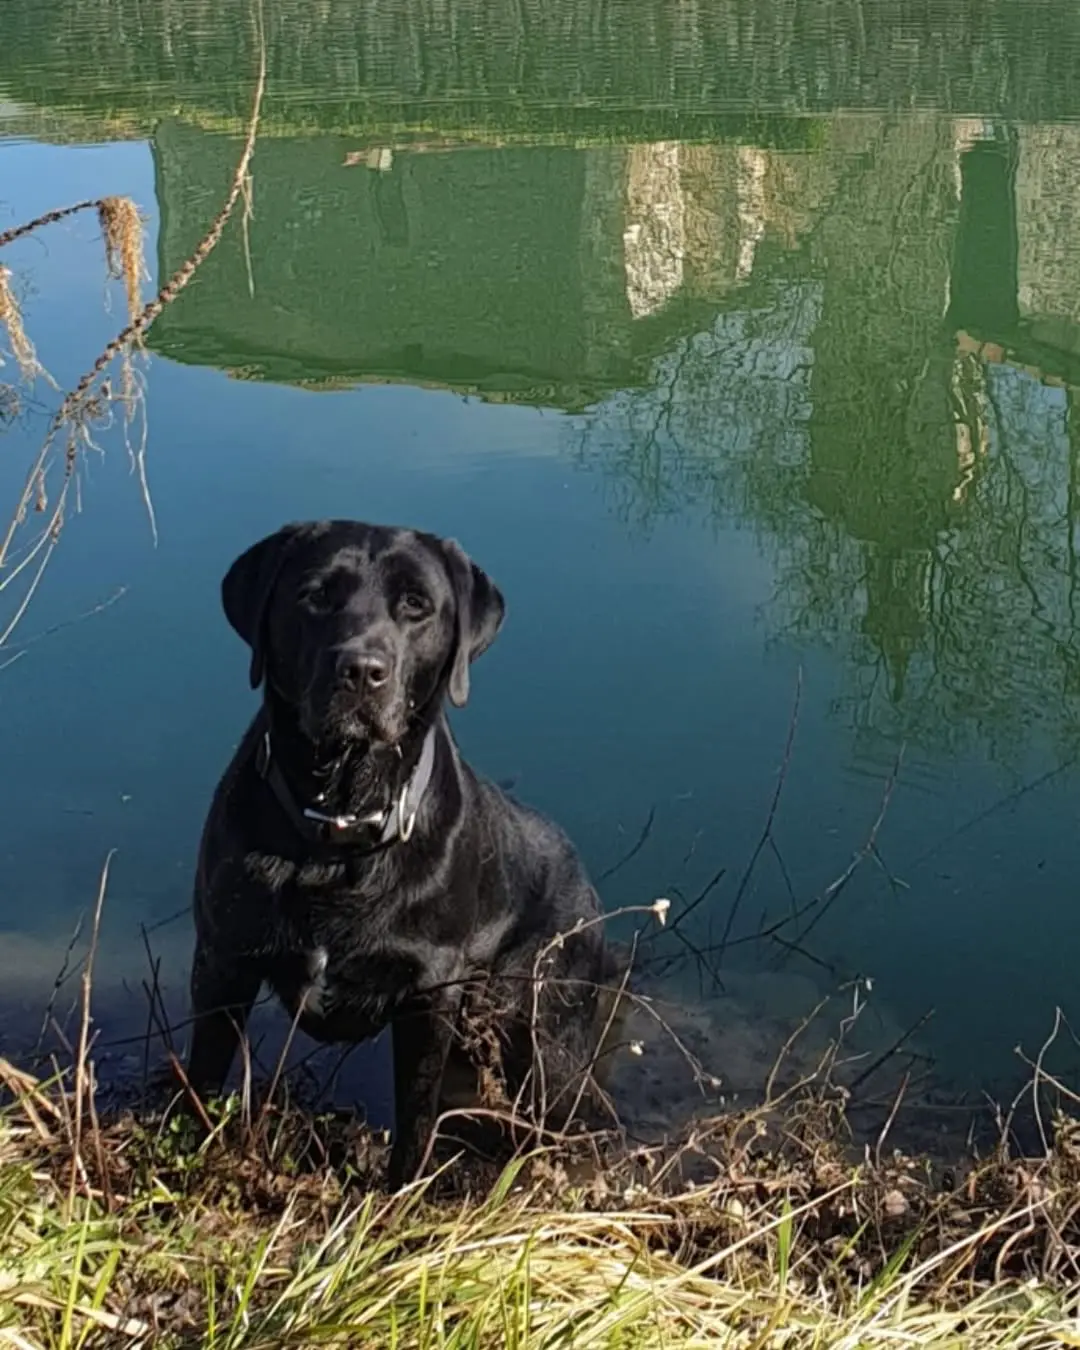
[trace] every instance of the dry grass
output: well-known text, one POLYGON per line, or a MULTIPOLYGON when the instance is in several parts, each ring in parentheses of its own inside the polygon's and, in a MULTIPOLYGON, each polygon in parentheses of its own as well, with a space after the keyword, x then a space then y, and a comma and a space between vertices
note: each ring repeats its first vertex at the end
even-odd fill
POLYGON ((106 266, 110 278, 123 281, 127 298, 129 323, 135 323, 143 306, 141 287, 147 274, 143 254, 143 222, 135 203, 126 196, 109 196, 101 199, 98 204, 98 211, 106 253, 106 266))
POLYGON ((40 371, 35 349, 26 333, 20 308, 12 288, 13 277, 9 268, 0 264, 0 324, 6 332, 9 346, 23 379, 31 383, 40 371))
POLYGON ((78 1142, 73 1082, 92 1083, 88 1067, 43 1083, 0 1062, 11 1103, 0 1120, 0 1343, 20 1347, 99 1346, 641 1347, 692 1346, 1058 1346, 1078 1343, 1080 1124, 1061 1117, 1046 1157, 1024 1161, 998 1153, 959 1178, 935 1178, 928 1163, 898 1156, 857 1162, 846 1155, 838 1116, 811 1095, 790 1107, 778 1129, 753 1112, 702 1124, 694 1138, 651 1150, 561 1148, 532 1154, 493 1177, 454 1162, 395 1197, 380 1190, 385 1142, 348 1118, 314 1114, 282 1095, 275 1103, 230 1101, 209 1107, 210 1137, 200 1137, 185 1116, 145 1110, 98 1123, 78 1142), (688 1159, 709 1160, 710 1177, 692 1183, 685 1172, 688 1159))
MULTIPOLYGON (((124 283, 129 323, 134 323, 143 308, 142 284, 147 275, 144 257, 143 221, 137 205, 126 196, 111 196, 77 203, 72 206, 49 212, 0 234, 0 248, 43 228, 82 212, 93 210, 98 214, 104 246, 107 278, 124 283)), ((38 360, 34 345, 27 335, 20 307, 13 292, 11 270, 0 264, 0 325, 6 330, 9 347, 24 381, 30 384, 45 373, 38 360)), ((129 382, 131 378, 129 359, 132 343, 124 347, 124 381, 129 382)))
MULTIPOLYGON (((1032 1062, 1029 1086, 1002 1117, 996 1145, 946 1162, 888 1148, 893 1110, 872 1147, 853 1150, 848 1093, 833 1080, 834 1054, 819 1073, 774 1092, 775 1070, 761 1104, 698 1121, 666 1141, 645 1145, 620 1131, 566 1133, 502 1168, 461 1153, 449 1133, 430 1151, 428 1171, 397 1196, 384 1192, 387 1141, 349 1113, 331 1112, 277 1065, 266 1087, 255 1083, 249 1050, 241 1093, 180 1112, 181 1093, 160 1085, 121 1109, 98 1088, 92 1008, 93 960, 107 881, 107 867, 97 893, 74 1030, 46 1078, 0 1059, 0 1347, 208 1347, 212 1350, 282 1347, 551 1348, 784 1347, 1045 1347, 1080 1343, 1080 1099, 1045 1070, 1050 1041, 1032 1062), (1014 1113, 1029 1108, 1041 1147, 1022 1155, 1015 1147, 1014 1113)), ((172 1044, 151 955, 150 1020, 172 1057, 172 1044)), ((670 935, 686 939, 667 901, 641 907, 670 935)), ((836 891, 835 883, 799 912, 814 916, 836 891)), ((77 968, 67 957, 56 987, 77 968)))
MULTIPOLYGON (((222 205, 195 250, 149 302, 143 303, 141 289, 145 274, 142 221, 136 204, 126 197, 108 196, 63 207, 0 234, 0 247, 83 211, 96 210, 102 230, 108 276, 124 283, 129 321, 101 352, 77 384, 66 393, 53 414, 41 446, 34 457, 6 528, 0 534, 0 594, 19 584, 10 616, 0 615, 0 648, 7 642, 27 611, 61 536, 73 495, 77 502, 77 477, 83 450, 95 445, 95 437, 114 422, 118 404, 133 469, 137 475, 154 538, 157 526, 146 476, 146 428, 144 415, 141 437, 133 445, 129 428, 141 406, 145 412, 142 382, 132 361, 151 325, 185 288, 218 243, 240 199, 249 193, 250 167, 259 128, 266 73, 265 45, 257 16, 259 67, 243 148, 222 205), (116 361, 120 361, 116 386, 109 377, 116 361)), ((0 317, 21 370, 27 380, 43 374, 11 290, 9 271, 0 267, 0 317)))
MULTIPOLYGON (((432 1154, 430 1172, 395 1196, 383 1190, 387 1141, 356 1118, 304 1098, 279 1063, 267 1088, 254 1086, 249 1055, 241 1093, 182 1112, 160 1081, 132 1107, 105 1109, 94 1067, 93 961, 107 880, 106 866, 94 909, 70 1054, 45 1079, 0 1059, 0 1346, 39 1350, 67 1347, 209 1347, 214 1350, 299 1346, 424 1347, 746 1347, 1044 1347, 1080 1344, 1080 1122, 1062 1108, 1078 1101, 1034 1059, 1028 1093, 1044 1144, 1037 1157, 1017 1156, 1006 1117, 998 1146, 950 1166, 883 1147, 852 1151, 843 1094, 824 1075, 748 1109, 698 1121, 680 1136, 654 1145, 632 1144, 620 1130, 561 1136, 554 1146, 520 1155, 504 1169, 463 1154, 449 1138, 432 1154)), ((154 1024, 171 1046, 156 983, 147 987, 154 1024)))
MULTIPOLYGON (((137 342, 128 335, 90 379, 63 399, 30 469, 7 526, 0 536, 0 596, 18 586, 9 615, 0 614, 0 648, 5 645, 24 617, 36 593, 64 526, 69 491, 77 470, 80 446, 93 444, 92 428, 109 424, 113 400, 121 405, 126 428, 134 419, 140 403, 141 385, 131 360, 137 342), (119 383, 115 394, 108 381, 100 378, 116 356, 120 357, 119 383), (60 484, 54 491, 51 480, 54 460, 59 460, 60 484), (53 454, 61 431, 67 434, 61 457, 53 454)), ((145 272, 142 217, 131 198, 113 196, 80 202, 45 214, 0 234, 0 247, 82 212, 96 210, 102 230, 107 277, 124 282, 129 315, 142 311, 141 285, 145 272)), ((55 389, 55 384, 39 361, 14 294, 10 269, 0 264, 0 321, 25 386, 43 378, 55 389)), ((0 427, 14 419, 22 407, 19 390, 10 384, 0 386, 0 427)), ((145 483, 144 443, 132 454, 153 526, 153 513, 145 483)))

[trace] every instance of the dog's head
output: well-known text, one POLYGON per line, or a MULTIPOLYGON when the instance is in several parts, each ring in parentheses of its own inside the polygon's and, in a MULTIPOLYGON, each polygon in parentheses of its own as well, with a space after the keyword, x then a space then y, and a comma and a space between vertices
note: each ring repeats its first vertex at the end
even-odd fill
POLYGON ((430 721, 445 691, 458 708, 468 700, 470 663, 490 645, 501 626, 505 609, 501 592, 455 543, 421 532, 337 520, 289 525, 256 544, 234 562, 222 582, 223 607, 229 622, 251 648, 250 682, 256 688, 264 681, 297 712, 301 730, 315 743, 364 740, 372 744, 397 745, 415 721, 430 721))

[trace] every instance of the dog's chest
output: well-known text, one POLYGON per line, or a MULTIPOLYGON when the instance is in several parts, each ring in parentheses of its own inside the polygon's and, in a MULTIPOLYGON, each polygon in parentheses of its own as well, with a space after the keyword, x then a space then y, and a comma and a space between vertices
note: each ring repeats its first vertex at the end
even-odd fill
POLYGON ((301 1026, 316 1038, 330 1040, 362 1040, 377 1033, 392 1017, 395 1007, 410 996, 417 986, 417 974, 407 961, 391 954, 363 953, 317 941, 296 952, 272 983, 290 1015, 299 1018, 301 1026))
POLYGON ((335 1011, 351 1010, 378 1019, 388 1016, 392 1005, 408 997, 417 985, 416 976, 402 960, 368 954, 358 956, 354 953, 345 955, 326 945, 317 945, 303 953, 301 976, 295 999, 299 1009, 307 1016, 313 1018, 328 1017, 335 1011))
POLYGON ((358 948, 354 942, 334 942, 332 936, 315 933, 304 944, 294 947, 291 956, 277 963, 270 981, 290 1016, 297 1018, 302 1029, 320 1041, 361 1041, 377 1034, 393 1017, 398 1008, 426 990, 435 989, 457 977, 460 962, 457 952, 399 940, 358 948))
POLYGON ((277 947, 280 954, 269 980, 289 1013, 310 1034, 324 1040, 362 1040, 379 1032, 400 1008, 419 996, 435 994, 440 1001, 450 1000, 469 970, 488 968, 514 922, 509 909, 478 925, 470 909, 441 894, 430 896, 426 903, 403 907, 395 894, 370 895, 360 890, 330 895, 298 886, 278 899, 277 947))

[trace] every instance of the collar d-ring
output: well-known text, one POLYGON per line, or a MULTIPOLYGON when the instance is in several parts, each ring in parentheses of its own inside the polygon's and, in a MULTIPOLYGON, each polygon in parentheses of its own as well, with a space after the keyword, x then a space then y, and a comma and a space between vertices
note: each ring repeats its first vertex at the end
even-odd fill
POLYGON ((399 839, 403 842, 408 842, 414 830, 419 808, 419 802, 409 815, 405 815, 410 784, 408 782, 402 790, 398 806, 398 829, 399 839))

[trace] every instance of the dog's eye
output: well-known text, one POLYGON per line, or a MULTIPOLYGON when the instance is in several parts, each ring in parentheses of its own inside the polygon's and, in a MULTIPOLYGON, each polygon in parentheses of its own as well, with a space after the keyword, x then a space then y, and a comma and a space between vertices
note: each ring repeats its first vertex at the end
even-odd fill
POLYGON ((315 614, 327 614, 332 608, 332 598, 329 590, 324 584, 303 590, 301 600, 304 606, 311 612, 315 614))
POLYGON ((399 613, 404 618, 414 620, 425 618, 431 611, 431 605, 426 596, 416 591, 404 592, 399 602, 399 613))

